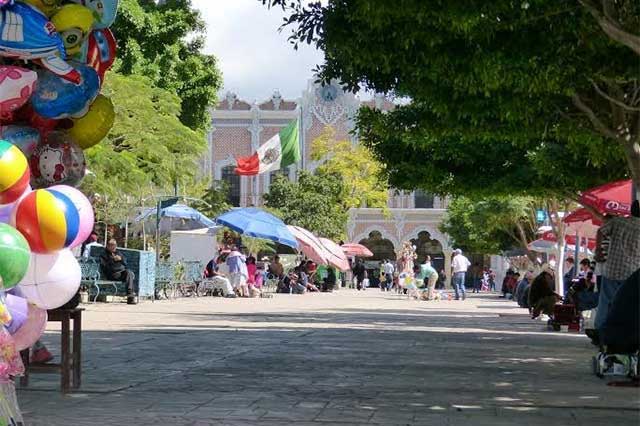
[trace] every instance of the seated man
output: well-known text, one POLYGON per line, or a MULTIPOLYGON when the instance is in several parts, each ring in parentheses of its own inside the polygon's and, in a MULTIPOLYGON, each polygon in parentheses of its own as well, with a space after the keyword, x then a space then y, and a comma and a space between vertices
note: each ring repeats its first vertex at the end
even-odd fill
POLYGON ((127 265, 124 257, 121 253, 117 251, 117 244, 116 240, 112 238, 108 242, 105 250, 100 257, 100 260, 102 271, 105 275, 107 280, 118 281, 124 282, 126 284, 127 292, 127 304, 135 304, 137 303, 135 295, 134 280, 135 276, 133 272, 127 269, 127 265))
POLYGON ((236 296, 229 280, 226 275, 228 274, 228 268, 221 267, 222 265, 226 266, 226 255, 221 255, 216 258, 212 259, 206 266, 204 274, 205 278, 211 281, 213 290, 219 292, 222 296, 229 297, 236 296))
POLYGON ((524 277, 518 284, 516 288, 514 297, 519 306, 523 308, 529 308, 528 301, 528 296, 530 285, 531 280, 534 272, 527 271, 524 277))
POLYGON ((554 278, 551 270, 546 269, 536 277, 531 284, 529 294, 529 304, 533 319, 537 318, 542 313, 551 316, 553 315, 556 302, 561 298, 554 292, 555 286, 554 278))

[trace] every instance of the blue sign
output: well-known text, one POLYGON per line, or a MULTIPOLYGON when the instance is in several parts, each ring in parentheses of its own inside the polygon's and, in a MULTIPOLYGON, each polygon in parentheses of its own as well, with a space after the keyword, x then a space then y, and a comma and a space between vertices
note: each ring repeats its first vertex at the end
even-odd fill
POLYGON ((538 223, 539 224, 544 223, 547 218, 548 218, 547 213, 545 210, 539 209, 537 210, 536 211, 536 219, 538 223))

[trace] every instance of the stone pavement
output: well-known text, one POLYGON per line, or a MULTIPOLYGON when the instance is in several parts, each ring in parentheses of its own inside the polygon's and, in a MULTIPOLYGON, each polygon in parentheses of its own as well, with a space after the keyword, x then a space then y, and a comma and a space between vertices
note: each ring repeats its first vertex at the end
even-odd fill
MULTIPOLYGON (((138 304, 88 304, 84 320, 84 348, 83 385, 80 391, 64 397, 58 392, 58 375, 33 375, 29 389, 19 390, 19 400, 28 425, 155 425, 197 426, 214 425, 466 425, 640 425, 640 395, 637 389, 613 388, 591 374, 590 359, 595 349, 583 335, 547 332, 542 322, 530 320, 524 311, 494 295, 474 295, 466 301, 419 302, 371 289, 362 293, 346 289, 332 294, 278 295, 272 299, 245 299, 199 298, 138 304)), ((44 340, 57 353, 58 334, 53 323, 44 340)))

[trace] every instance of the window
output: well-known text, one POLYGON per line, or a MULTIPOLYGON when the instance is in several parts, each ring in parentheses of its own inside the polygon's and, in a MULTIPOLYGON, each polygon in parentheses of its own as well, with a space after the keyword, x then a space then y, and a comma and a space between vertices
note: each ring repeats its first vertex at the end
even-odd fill
POLYGON ((240 205, 241 187, 240 180, 240 176, 235 174, 235 165, 231 165, 223 168, 221 172, 221 180, 227 183, 229 188, 228 201, 232 206, 239 207, 240 205))
POLYGON ((434 208, 434 195, 428 192, 421 190, 416 190, 414 196, 415 208, 434 208))

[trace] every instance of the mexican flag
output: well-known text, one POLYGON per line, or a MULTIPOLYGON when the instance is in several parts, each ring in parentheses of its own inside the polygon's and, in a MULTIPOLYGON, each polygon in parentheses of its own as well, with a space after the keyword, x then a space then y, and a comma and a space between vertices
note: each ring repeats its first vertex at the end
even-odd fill
POLYGON ((236 159, 237 165, 235 172, 238 175, 251 176, 282 169, 301 160, 299 141, 298 121, 295 120, 268 141, 258 148, 257 152, 249 157, 240 157, 236 159))

